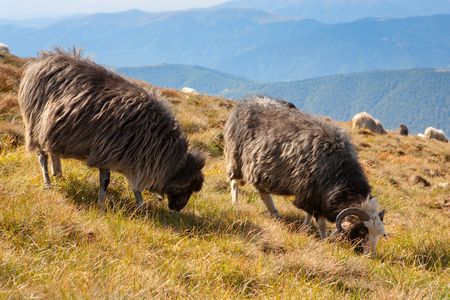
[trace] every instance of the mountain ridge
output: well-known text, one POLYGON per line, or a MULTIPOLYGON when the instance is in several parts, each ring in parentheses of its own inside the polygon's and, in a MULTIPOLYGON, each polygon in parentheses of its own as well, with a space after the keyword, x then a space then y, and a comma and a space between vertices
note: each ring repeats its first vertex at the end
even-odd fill
POLYGON ((64 48, 81 46, 94 55, 98 62, 114 66, 136 66, 160 63, 200 65, 212 69, 264 82, 292 81, 331 75, 388 69, 424 68, 450 68, 450 36, 445 32, 450 26, 450 15, 441 15, 400 19, 378 19, 370 18, 348 23, 326 24, 310 19, 291 19, 265 11, 251 8, 217 8, 163 13, 148 13, 134 10, 115 14, 98 14, 66 20, 41 28, 23 28, 12 25, 0 25, 0 41, 8 45, 13 52, 22 57, 33 57, 40 50, 60 45, 64 48))
POLYGON ((366 0, 340 1, 318 0, 267 0, 263 1, 257 0, 236 0, 217 5, 216 7, 251 7, 263 9, 274 13, 293 18, 311 18, 326 23, 333 23, 350 22, 368 17, 383 18, 403 18, 421 15, 424 16, 446 13, 450 13, 450 2, 445 0, 431 0, 427 1, 419 0, 412 0, 408 1, 398 0, 366 0))
POLYGON ((396 130, 401 123, 405 123, 413 134, 423 133, 427 126, 432 126, 450 133, 450 86, 446 83, 450 82, 450 71, 430 68, 382 71, 372 71, 350 74, 329 76, 299 81, 271 83, 260 82, 196 66, 160 64, 156 66, 116 68, 117 72, 129 77, 145 81, 157 86, 181 90, 185 85, 195 89, 200 93, 219 96, 237 100, 249 94, 261 93, 281 98, 294 103, 298 108, 317 115, 328 116, 339 121, 349 121, 357 112, 366 111, 382 121, 383 125, 390 130, 396 130))

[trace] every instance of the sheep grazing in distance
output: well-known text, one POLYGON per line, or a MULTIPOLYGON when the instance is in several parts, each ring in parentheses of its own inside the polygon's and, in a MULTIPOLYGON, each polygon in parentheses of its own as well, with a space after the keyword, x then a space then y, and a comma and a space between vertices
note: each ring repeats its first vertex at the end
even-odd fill
POLYGON ((424 134, 427 139, 435 139, 439 141, 446 142, 448 143, 448 139, 444 132, 444 131, 436 129, 437 128, 431 127, 429 127, 425 130, 424 134))
POLYGON ((38 59, 27 64, 21 81, 19 93, 19 102, 25 125, 26 137, 26 147, 29 152, 37 150, 46 186, 51 184, 47 163, 49 153, 54 176, 62 174, 60 158, 73 158, 84 162, 89 166, 98 168, 100 173, 100 188, 98 203, 103 209, 106 190, 110 180, 110 171, 115 171, 125 175, 136 198, 138 209, 143 210, 143 200, 142 191, 147 188, 156 194, 167 195, 169 208, 178 211, 186 205, 192 193, 201 189, 204 177, 201 171, 206 159, 203 154, 195 150, 188 151, 188 143, 166 102, 162 100, 155 89, 148 91, 84 57, 81 50, 65 51, 58 48, 49 51, 40 52, 38 59))
POLYGON ((409 130, 407 126, 403 124, 401 124, 398 128, 397 132, 401 135, 406 136, 408 136, 409 132, 409 130))
POLYGON ((305 112, 291 108, 280 101, 261 96, 252 96, 239 102, 227 121, 224 130, 224 152, 227 165, 227 176, 231 183, 232 203, 237 204, 238 200, 239 186, 248 183, 253 184, 271 216, 281 218, 270 194, 295 195, 294 206, 307 212, 303 226, 309 228, 312 216, 316 217, 321 238, 327 238, 326 219, 331 222, 336 222, 337 232, 349 240, 359 244, 364 253, 375 253, 378 235, 384 235, 383 211, 379 213, 377 198, 370 197, 370 187, 359 162, 353 145, 344 130, 330 122, 326 122, 305 112))
POLYGON ((6 44, 0 43, 0 54, 1 52, 8 53, 9 53, 9 48, 6 44))
POLYGON ((352 120, 352 128, 353 130, 358 129, 367 129, 373 132, 374 133, 382 134, 386 134, 387 133, 383 127, 380 121, 372 117, 366 112, 362 112, 355 115, 352 120))
POLYGON ((195 95, 198 95, 197 91, 195 89, 187 87, 184 87, 182 90, 183 94, 184 93, 195 95))

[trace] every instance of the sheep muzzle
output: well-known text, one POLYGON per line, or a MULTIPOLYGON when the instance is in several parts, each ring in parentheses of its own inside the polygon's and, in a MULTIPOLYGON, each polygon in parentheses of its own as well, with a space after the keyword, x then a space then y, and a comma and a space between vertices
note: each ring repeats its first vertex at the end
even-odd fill
POLYGON ((168 200, 168 204, 169 208, 170 209, 174 211, 179 211, 183 209, 186 205, 191 195, 191 193, 184 193, 186 194, 178 195, 167 195, 168 200))

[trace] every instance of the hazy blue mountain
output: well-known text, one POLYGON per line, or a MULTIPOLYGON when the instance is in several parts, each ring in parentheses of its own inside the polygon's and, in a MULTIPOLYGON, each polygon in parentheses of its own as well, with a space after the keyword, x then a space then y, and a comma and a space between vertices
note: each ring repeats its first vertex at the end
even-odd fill
MULTIPOLYGON (((286 18, 255 9, 214 9, 210 10, 181 11, 162 13, 148 13, 136 10, 113 14, 96 14, 55 23, 44 28, 24 30, 18 35, 11 25, 0 26, 0 39, 9 45, 19 56, 34 56, 38 50, 48 48, 56 44, 60 44, 64 47, 75 45, 82 45, 91 53, 96 54, 97 60, 113 65, 137 65, 166 62, 175 63, 186 63, 199 62, 203 60, 210 61, 217 57, 228 56, 232 53, 241 53, 252 47, 266 42, 274 36, 263 33, 253 37, 259 26, 268 23, 274 24, 278 27, 278 22, 286 20, 286 18)), ((278 40, 291 37, 297 31, 294 27, 289 32, 280 36, 278 40)), ((284 28, 275 29, 276 34, 284 28)))
POLYGON ((305 19, 291 19, 255 8, 217 8, 163 13, 147 13, 137 10, 114 14, 97 14, 65 20, 40 28, 22 28, 12 25, 0 25, 0 42, 7 44, 11 52, 20 56, 35 56, 38 50, 60 45, 65 48, 75 46, 83 46, 88 54, 93 54, 98 62, 112 66, 136 66, 161 63, 197 65, 263 82, 292 81, 325 76, 374 70, 430 67, 435 68, 450 68, 450 15, 441 15, 400 19, 365 19, 349 23, 327 24, 305 19))
POLYGON ((366 111, 380 120, 387 129, 394 130, 402 123, 406 124, 413 134, 423 132, 429 126, 443 129, 446 133, 450 133, 450 70, 424 69, 398 70, 392 71, 376 71, 319 78, 310 80, 284 83, 262 83, 195 66, 173 65, 164 64, 151 66, 118 68, 118 72, 130 77, 146 81, 154 85, 181 90, 185 86, 193 88, 202 93, 237 99, 244 97, 248 94, 261 93, 279 97, 292 102, 299 108, 312 113, 333 118, 340 121, 349 121, 357 113, 366 111))
POLYGON ((140 67, 122 67, 116 68, 117 72, 126 76, 148 82, 156 86, 171 88, 180 90, 184 87, 194 87, 198 91, 205 94, 227 96, 231 98, 239 97, 241 92, 245 92, 248 88, 258 84, 254 81, 249 79, 229 74, 216 71, 202 67, 191 65, 159 64, 140 67), (230 90, 229 94, 227 89, 230 90))
POLYGON ((405 19, 390 19, 386 20, 366 19, 348 23, 337 24, 324 27, 316 31, 282 42, 267 44, 260 46, 238 55, 224 59, 218 63, 213 65, 213 69, 240 75, 262 81, 287 81, 319 77, 323 76, 385 69, 390 70, 410 68, 435 67, 450 67, 450 36, 447 32, 450 27, 450 15, 438 15, 431 17, 420 17, 405 19))
POLYGON ((314 19, 326 23, 334 23, 349 22, 369 17, 386 18, 403 18, 417 16, 426 16, 438 14, 450 14, 450 1, 446 0, 364 0, 342 0, 338 1, 322 0, 240 0, 236 1, 231 1, 215 7, 251 7, 261 9, 288 17, 295 18, 305 18, 314 19))
POLYGON ((23 28, 38 28, 47 26, 59 21, 67 19, 68 19, 78 18, 86 15, 81 14, 76 14, 78 15, 73 15, 57 18, 47 18, 47 17, 28 19, 20 20, 0 19, 0 25, 12 25, 23 28))

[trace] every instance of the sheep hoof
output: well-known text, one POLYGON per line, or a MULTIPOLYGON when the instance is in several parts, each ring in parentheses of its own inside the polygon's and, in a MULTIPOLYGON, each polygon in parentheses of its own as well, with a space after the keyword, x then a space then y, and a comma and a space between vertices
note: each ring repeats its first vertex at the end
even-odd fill
POLYGON ((98 202, 97 205, 99 209, 104 211, 106 214, 107 210, 107 205, 104 203, 102 203, 98 202))
POLYGON ((137 211, 138 212, 141 214, 146 215, 144 216, 148 215, 148 210, 146 205, 143 204, 145 203, 141 203, 139 206, 138 204, 137 211))
POLYGON ((278 211, 276 209, 275 211, 272 215, 271 213, 271 217, 273 217, 275 219, 280 220, 281 218, 281 217, 278 211))

